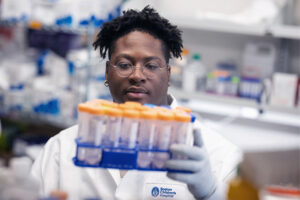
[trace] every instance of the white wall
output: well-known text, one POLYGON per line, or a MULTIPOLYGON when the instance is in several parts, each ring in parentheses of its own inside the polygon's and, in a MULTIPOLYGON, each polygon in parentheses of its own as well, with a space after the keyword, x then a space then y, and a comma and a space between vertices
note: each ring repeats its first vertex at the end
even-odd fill
MULTIPOLYGON (((259 37, 261 36, 253 36, 237 34, 225 33, 193 29, 183 28, 183 36, 184 46, 191 50, 193 52, 201 53, 203 57, 203 61, 209 69, 212 69, 218 62, 226 60, 234 60, 238 66, 241 66, 243 50, 247 42, 272 42, 277 48, 278 51, 280 39, 269 36, 259 37)), ((162 16, 182 17, 187 19, 191 17, 195 18, 196 14, 202 11, 209 11, 227 13, 239 12, 242 10, 247 8, 253 0, 213 0, 209 1, 189 0, 181 1, 183 0, 130 0, 125 4, 124 9, 132 8, 137 9, 141 9, 146 5, 150 5, 158 10, 162 16)), ((300 75, 300 40, 292 40, 291 44, 290 61, 289 59, 290 64, 288 72, 296 73, 300 75)), ((277 6, 286 0, 275 0, 277 6)))

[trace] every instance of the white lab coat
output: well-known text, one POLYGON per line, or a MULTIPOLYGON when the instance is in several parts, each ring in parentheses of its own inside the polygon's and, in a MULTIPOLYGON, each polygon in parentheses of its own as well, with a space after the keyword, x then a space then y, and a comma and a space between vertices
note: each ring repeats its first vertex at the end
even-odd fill
MULTIPOLYGON (((172 180, 167 177, 165 172, 149 172, 132 170, 128 171, 124 177, 120 178, 120 170, 96 168, 81 168, 74 165, 71 159, 75 156, 76 146, 74 141, 77 135, 77 126, 74 126, 61 132, 48 140, 42 151, 34 163, 32 168, 31 173, 39 182, 41 186, 41 195, 45 196, 49 195, 51 191, 59 189, 68 193, 70 200, 79 200, 87 198, 93 198, 97 197, 104 200, 117 199, 123 200, 160 199, 152 195, 152 191, 154 187, 160 188, 164 188, 174 194, 168 197, 164 196, 159 198, 166 199, 179 200, 183 199, 187 200, 195 198, 189 191, 186 184, 172 180)), ((217 186, 222 188, 222 185, 232 174, 241 158, 240 150, 234 145, 217 133, 210 130, 198 122, 194 125, 200 126, 204 143, 210 157, 211 166, 217 180, 221 185, 217 186)), ((171 107, 176 107, 177 103, 174 98, 171 107)))

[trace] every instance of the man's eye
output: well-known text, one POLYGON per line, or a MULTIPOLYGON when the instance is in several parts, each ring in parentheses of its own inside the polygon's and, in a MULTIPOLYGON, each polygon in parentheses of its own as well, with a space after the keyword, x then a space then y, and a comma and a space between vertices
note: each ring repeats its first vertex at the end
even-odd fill
POLYGON ((147 69, 153 71, 157 70, 159 67, 158 65, 152 64, 146 64, 145 67, 147 69))
POLYGON ((125 70, 131 68, 132 65, 128 63, 118 63, 116 66, 120 69, 125 70))

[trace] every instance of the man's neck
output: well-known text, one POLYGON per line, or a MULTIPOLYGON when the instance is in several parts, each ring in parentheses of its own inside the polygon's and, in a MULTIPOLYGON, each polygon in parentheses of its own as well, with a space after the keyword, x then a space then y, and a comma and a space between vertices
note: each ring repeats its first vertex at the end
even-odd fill
POLYGON ((167 102, 169 106, 172 104, 173 100, 172 96, 168 94, 167 97, 167 102))

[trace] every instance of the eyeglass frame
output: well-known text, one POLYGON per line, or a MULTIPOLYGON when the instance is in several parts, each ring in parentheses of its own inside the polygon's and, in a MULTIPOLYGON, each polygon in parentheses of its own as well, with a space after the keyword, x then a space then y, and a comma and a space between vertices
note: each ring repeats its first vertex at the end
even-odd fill
MULTIPOLYGON (((140 67, 136 67, 136 65, 130 64, 132 65, 131 68, 132 72, 127 75, 123 76, 125 75, 121 75, 116 65, 112 64, 111 61, 107 61, 109 65, 113 67, 113 69, 117 72, 119 76, 124 77, 128 77, 133 73, 135 69, 140 68, 141 68, 142 73, 148 78, 152 78, 156 76, 155 75, 153 76, 147 76, 144 72, 145 65, 143 65, 140 67)), ((166 69, 170 68, 170 66, 171 65, 167 64, 166 65, 162 67, 158 67, 159 69, 159 71, 165 68, 166 69)))

